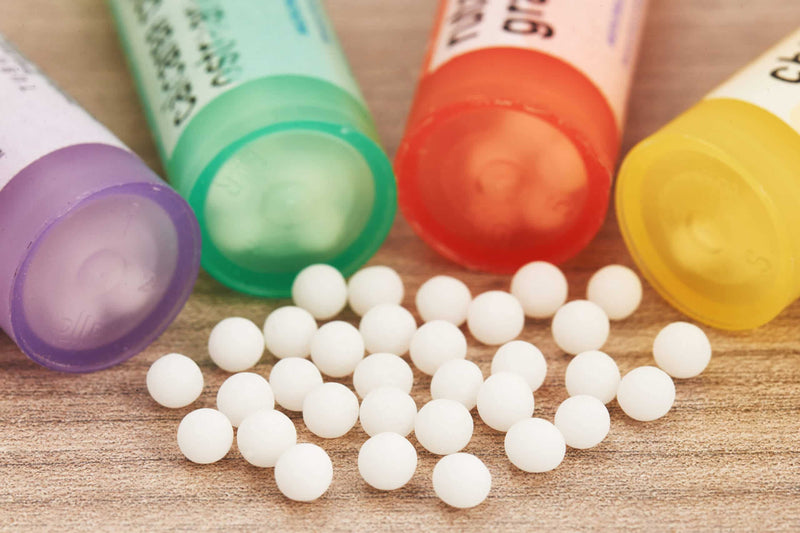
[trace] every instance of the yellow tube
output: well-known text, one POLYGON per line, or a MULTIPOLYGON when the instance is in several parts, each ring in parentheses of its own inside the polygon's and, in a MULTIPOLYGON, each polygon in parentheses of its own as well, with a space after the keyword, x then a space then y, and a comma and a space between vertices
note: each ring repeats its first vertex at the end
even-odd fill
POLYGON ((664 298, 684 313, 711 326, 732 330, 753 328, 768 322, 800 295, 800 34, 798 30, 655 134, 636 146, 624 160, 617 183, 616 200, 617 215, 624 239, 644 275, 664 298))

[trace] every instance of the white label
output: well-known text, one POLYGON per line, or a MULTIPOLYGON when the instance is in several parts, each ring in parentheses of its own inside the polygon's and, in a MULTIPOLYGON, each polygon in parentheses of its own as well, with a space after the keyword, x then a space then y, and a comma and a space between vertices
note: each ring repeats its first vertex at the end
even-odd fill
POLYGON ((770 112, 787 123, 800 134, 800 29, 798 29, 713 91, 705 98, 727 98, 740 100, 753 104, 770 112))
POLYGON ((445 5, 438 33, 435 37, 428 70, 433 71, 456 56, 481 49, 500 47, 512 47, 533 50, 548 54, 567 62, 587 76, 603 94, 614 113, 618 126, 624 122, 624 113, 648 0, 443 0, 445 5))
POLYGON ((127 149, 116 137, 77 104, 61 92, 33 65, 22 57, 11 44, 0 37, 0 189, 4 186, 18 173, 34 161, 56 150, 73 145, 89 143, 101 143, 127 149))

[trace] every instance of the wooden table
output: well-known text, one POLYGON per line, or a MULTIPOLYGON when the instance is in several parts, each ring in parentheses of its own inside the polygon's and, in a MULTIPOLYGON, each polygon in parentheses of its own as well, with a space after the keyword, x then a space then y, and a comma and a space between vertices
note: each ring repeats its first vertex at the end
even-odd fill
MULTIPOLYGON (((503 437, 477 421, 475 436, 467 450, 486 460, 495 484, 488 500, 473 511, 449 509, 434 496, 429 476, 437 458, 421 450, 418 473, 404 489, 386 494, 367 487, 356 471, 357 450, 366 437, 359 427, 340 440, 322 441, 309 433, 295 414, 300 439, 321 444, 331 455, 335 470, 333 486, 316 504, 291 503, 278 493, 271 471, 248 466, 235 450, 217 464, 204 467, 187 462, 177 449, 174 431, 187 409, 169 410, 158 407, 148 396, 143 382, 149 364, 165 352, 178 351, 194 357, 201 365, 208 385, 197 406, 213 406, 216 390, 227 375, 213 366, 204 347, 211 327, 224 316, 241 315, 260 323, 272 308, 286 303, 254 299, 229 291, 203 273, 188 305, 168 331, 145 352, 117 368, 89 375, 67 375, 48 371, 27 360, 3 334, 0 341, 0 529, 179 530, 316 530, 541 529, 739 530, 800 529, 800 305, 794 304, 769 325, 748 333, 709 332, 716 353, 706 372, 699 378, 678 382, 676 406, 667 417, 652 423, 636 423, 611 404, 612 429, 606 441, 590 451, 569 450, 565 462, 552 473, 531 476, 516 469, 503 456, 503 437)), ((656 0, 652 5, 632 96, 625 148, 659 127, 800 22, 798 0, 656 0)), ((100 0, 1 0, 0 30, 156 169, 160 166, 107 12, 100 0)), ((388 152, 393 154, 400 140, 434 10, 434 0, 330 0, 327 5, 377 121, 388 152)), ((372 263, 394 266, 406 279, 408 306, 419 284, 433 274, 448 273, 464 278, 475 292, 508 286, 509 278, 463 271, 432 253, 399 217, 389 238, 372 263)), ((623 372, 652 361, 650 345, 659 328, 681 316, 648 287, 641 310, 631 319, 615 324, 606 350, 616 358, 623 372)), ((573 298, 583 295, 589 274, 611 261, 631 264, 612 215, 596 239, 581 255, 565 266, 573 298)), ((562 376, 568 359, 553 345, 546 323, 529 322, 522 337, 541 346, 551 366, 544 387, 536 393, 537 415, 551 419, 557 404, 566 397, 562 376)), ((470 356, 487 372, 493 351, 470 341, 470 356)), ((429 378, 417 373, 414 395, 419 405, 428 400, 429 378)), ((256 369, 265 375, 273 362, 267 358, 256 369)))

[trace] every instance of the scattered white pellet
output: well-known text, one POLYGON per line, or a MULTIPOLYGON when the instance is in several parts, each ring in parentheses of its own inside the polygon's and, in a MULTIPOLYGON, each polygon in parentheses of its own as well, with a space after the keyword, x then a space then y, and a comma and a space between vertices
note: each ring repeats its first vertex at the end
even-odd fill
POLYGON ((539 418, 528 418, 517 422, 507 431, 504 442, 505 452, 511 463, 525 472, 536 473, 548 472, 559 466, 565 457, 566 445, 564 437, 555 425, 546 420, 539 418))
POLYGON ((404 296, 404 287, 402 279, 394 269, 386 266, 370 266, 360 270, 351 277, 348 283, 348 299, 350 307, 357 315, 362 316, 373 307, 382 304, 400 305, 404 296))
POLYGON ((296 305, 308 311, 318 320, 327 320, 339 314, 347 304, 347 284, 342 274, 334 267, 324 264, 315 264, 307 267, 300 271, 293 282, 291 291, 293 300, 296 305))
POLYGON ((534 397, 529 385, 521 375, 508 372, 500 372, 490 376, 481 386, 477 399, 477 407, 479 416, 488 426, 498 431, 505 432, 515 423, 523 419, 530 418, 534 411, 534 397))
POLYGON ((476 406, 478 393, 484 381, 482 371, 475 363, 462 359, 454 359, 444 363, 435 372, 431 381, 431 394, 433 399, 449 399, 457 401, 470 410, 476 406))
POLYGON ((323 374, 333 377, 344 377, 352 373, 364 356, 365 349, 363 339, 358 329, 345 321, 334 321, 325 324, 319 328, 312 338, 310 349, 311 360, 323 374))
POLYGON ((396 433, 384 432, 371 437, 360 448, 358 458, 358 471, 366 483, 379 490, 393 490, 403 487, 412 478, 417 466, 417 454, 413 445, 404 437, 396 433))
POLYGON ((565 382, 567 391, 570 396, 583 395, 594 396, 606 404, 613 400, 616 395, 621 376, 616 362, 604 352, 593 350, 580 353, 568 364, 565 375, 565 382))
POLYGON ((412 314, 402 306, 395 304, 380 304, 367 311, 361 319, 359 326, 359 330, 363 339, 366 350, 370 353, 392 353, 398 355, 403 355, 408 351, 411 339, 417 329, 415 320, 412 314))
POLYGON ((552 322, 552 334, 557 345, 568 354, 574 355, 586 351, 601 349, 608 337, 610 328, 608 317, 599 306, 587 300, 576 300, 567 303, 557 310, 552 322))
POLYGON ((491 373, 508 372, 518 374, 526 380, 532 391, 536 390, 543 384, 547 371, 547 363, 541 351, 535 346, 528 342, 517 340, 502 345, 494 355, 491 365, 491 373))
POLYGON ((710 343, 703 330, 692 324, 685 322, 674 322, 663 328, 656 337, 653 346, 653 352, 657 365, 674 378, 690 378, 699 375, 707 366, 710 361, 712 351, 710 343))
POLYGON ((417 411, 416 403, 410 395, 395 387, 380 387, 373 390, 363 398, 359 411, 359 419, 362 427, 367 434, 372 436, 385 432, 392 432, 404 436, 408 435, 414 428, 417 411))
POLYGON ((279 359, 290 357, 308 357, 310 352, 310 345, 311 339, 318 328, 316 321, 310 313, 302 308, 294 306, 285 306, 276 309, 269 314, 263 326, 263 332, 267 350, 279 359))
POLYGON ((487 345, 499 345, 510 341, 517 337, 523 329, 525 318, 522 306, 515 297, 505 291, 488 291, 477 296, 471 303, 468 310, 467 325, 473 336, 480 342, 487 345))
POLYGON ((275 479, 278 488, 283 495, 292 500, 304 502, 309 502, 315 500, 324 494, 330 486, 333 476, 333 465, 327 453, 320 447, 310 443, 301 443, 295 445, 284 452, 277 460, 274 471, 275 479))
POLYGON ((226 379, 219 388, 216 398, 217 409, 228 417, 234 427, 238 427, 245 417, 254 412, 263 409, 272 410, 274 406, 274 395, 268 381, 263 377, 257 374, 249 372, 242 372, 233 375, 226 379))
POLYGON ((269 380, 276 402, 282 407, 291 411, 302 411, 304 399, 310 391, 323 383, 322 377, 316 366, 308 360, 299 358, 287 358, 278 361, 273 367, 270 373, 269 380))
POLYGON ((389 353, 375 353, 366 357, 357 365, 353 374, 353 384, 357 394, 363 398, 373 390, 378 388, 388 386, 395 387, 409 394, 413 385, 413 372, 407 362, 397 355, 389 353))
POLYGON ((240 372, 248 369, 255 365, 262 357, 265 347, 263 332, 250 320, 239 317, 228 317, 215 325, 210 334, 208 342, 208 351, 213 362, 222 369, 231 372, 240 372))
POLYGON ((465 509, 477 506, 485 500, 491 489, 491 475, 488 469, 482 461, 474 455, 466 453, 455 453, 441 458, 434 468, 432 476, 433 487, 436 494, 443 502, 453 507, 465 509))
POLYGON ((223 413, 214 409, 203 408, 192 411, 185 415, 178 427, 177 440, 179 448, 185 457, 193 462, 201 464, 209 464, 220 460, 226 455, 232 446, 234 434, 230 421, 223 413))
POLYGON ((651 421, 662 417, 668 413, 674 403, 675 395, 674 383, 668 374, 659 368, 651 366, 643 366, 630 371, 621 379, 617 393, 617 401, 624 412, 630 417, 639 421, 651 421))
POLYGON ((442 320, 436 320, 423 324, 414 334, 411 339, 409 352, 411 360, 418 369, 426 374, 433 375, 442 364, 448 361, 456 359, 465 359, 467 351, 467 342, 465 336, 458 327, 449 322, 442 320))
POLYGON ((566 278, 560 269, 554 265, 546 262, 536 261, 525 265, 516 272, 511 281, 511 294, 515 296, 521 304, 526 315, 532 318, 547 318, 553 316, 558 309, 566 302, 568 291, 568 284, 566 278))
POLYGON ((161 357, 150 366, 146 376, 146 385, 149 393, 156 402, 165 407, 172 408, 179 408, 187 406, 196 400, 203 391, 204 379, 201 371, 196 362, 184 355, 176 353, 171 353, 161 357))
POLYGON ((236 433, 237 446, 244 459, 252 465, 263 468, 274 467, 281 454, 296 444, 296 429, 292 421, 285 415, 277 410, 267 409, 251 413, 241 422, 236 433))
POLYGON ((339 383, 330 382, 320 385, 308 393, 303 403, 303 419, 308 429, 316 435, 325 438, 338 438, 350 431, 358 419, 359 411, 359 405, 357 397, 349 388, 339 383))
POLYGON ((473 433, 473 420, 468 410, 461 403, 447 399, 437 399, 429 402, 422 407, 416 416, 415 425, 415 435, 419 443, 426 449, 432 453, 440 455, 452 454, 461 450, 469 443, 473 433))
POLYGON ((459 326, 463 324, 466 320, 469 306, 472 300, 472 295, 468 287, 462 281, 450 276, 439 275, 429 279, 419 287, 415 299, 417 309, 424 323, 435 320, 445 320, 459 326))
POLYGON ((557 409, 554 420, 555 425, 564 437, 566 444, 573 448, 580 449, 586 449, 594 447, 604 440, 610 430, 610 417, 607 409, 601 400, 589 395, 577 395, 564 400, 557 409))
POLYGON ((587 288, 587 299, 600 306, 611 320, 622 320, 633 314, 640 305, 642 297, 642 287, 640 279, 634 271, 627 267, 620 265, 608 265, 595 272, 589 280, 587 288))

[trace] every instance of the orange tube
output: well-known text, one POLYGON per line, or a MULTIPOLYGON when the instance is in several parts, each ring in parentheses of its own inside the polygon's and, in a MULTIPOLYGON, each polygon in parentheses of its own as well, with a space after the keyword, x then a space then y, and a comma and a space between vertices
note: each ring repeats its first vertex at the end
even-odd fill
POLYGON ((612 172, 618 156, 623 116, 646 0, 574 0, 568 3, 551 0, 441 0, 431 41, 405 134, 395 160, 401 209, 415 231, 438 252, 467 267, 507 273, 532 260, 559 262, 570 258, 588 244, 602 224, 607 208, 612 172))

